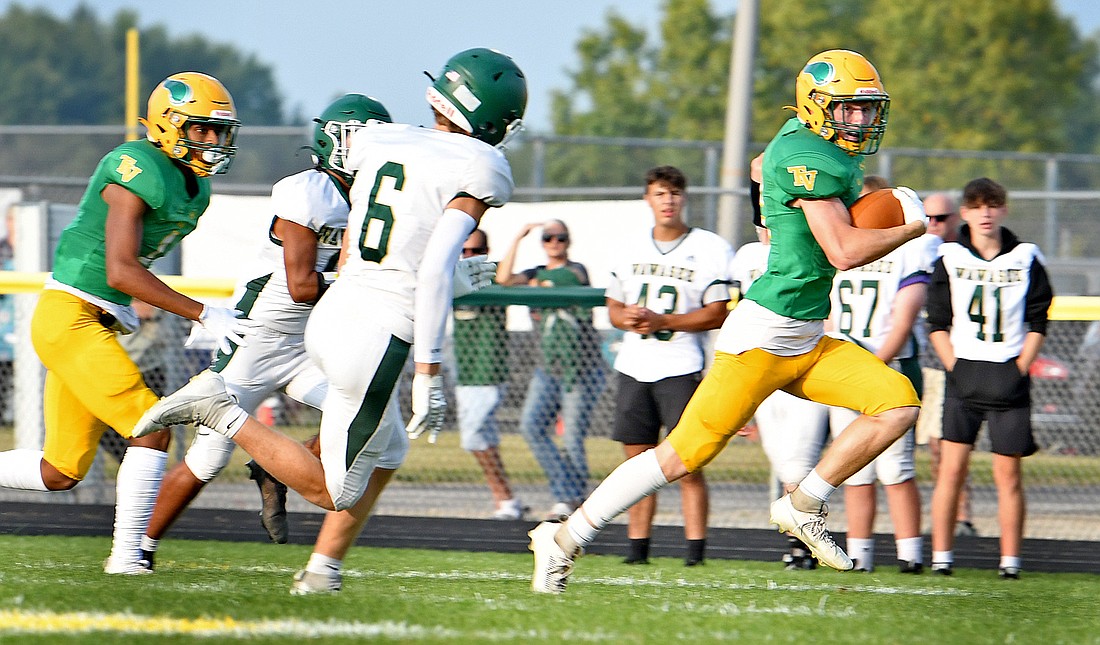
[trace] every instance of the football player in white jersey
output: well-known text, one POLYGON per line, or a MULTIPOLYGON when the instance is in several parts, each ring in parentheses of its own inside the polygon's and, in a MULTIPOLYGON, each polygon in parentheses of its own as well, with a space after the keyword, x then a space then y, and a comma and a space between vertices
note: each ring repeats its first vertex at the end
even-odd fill
POLYGON ((197 421, 233 439, 269 473, 313 503, 329 510, 307 567, 296 575, 292 593, 336 591, 340 589, 342 560, 365 521, 381 481, 370 476, 399 429, 383 417, 402 368, 412 348, 415 370, 412 386, 413 417, 407 427, 411 438, 441 428, 446 405, 440 368, 444 331, 452 297, 490 283, 492 272, 477 274, 477 284, 458 284, 453 277, 462 244, 489 208, 505 204, 514 189, 510 165, 497 147, 518 130, 528 94, 524 75, 509 56, 481 47, 453 55, 426 91, 435 117, 434 129, 383 123, 357 132, 347 167, 357 174, 351 190, 351 209, 338 278, 315 308, 306 329, 306 349, 329 381, 320 428, 320 459, 303 446, 252 418, 229 398, 218 375, 205 373, 152 408, 134 430, 140 435, 167 425, 197 421))
MULTIPOLYGON (((836 273, 831 294, 832 308, 829 324, 832 335, 856 342, 911 380, 917 391, 921 391, 921 374, 914 326, 925 303, 932 265, 941 239, 934 235, 927 234, 905 244, 878 260, 860 267, 836 273)), ((894 528, 899 571, 918 575, 923 569, 922 542, 920 527, 920 495, 915 481, 914 446, 915 431, 910 429, 868 465, 845 481, 845 507, 848 520, 847 551, 855 562, 856 570, 873 571, 874 550, 873 529, 876 507, 875 480, 883 483, 894 528)), ((859 416, 857 412, 842 408, 829 408, 829 423, 833 437, 837 436, 859 416)))
POLYGON ((1020 552, 1025 514, 1021 459, 1037 451, 1030 420, 1030 380, 1028 373, 1043 344, 1053 294, 1040 250, 1034 244, 1022 242, 1001 224, 1007 213, 1007 192, 992 179, 982 178, 970 181, 963 190, 961 216, 965 223, 956 242, 943 243, 933 272, 928 305, 929 339, 947 372, 945 394, 940 468, 932 500, 932 572, 951 574, 958 495, 968 472, 969 457, 982 421, 987 422, 991 440, 993 477, 998 493, 1000 532, 1000 577, 1018 579, 1021 566, 1020 552))
MULTIPOLYGON (((728 311, 730 278, 728 272, 733 255, 729 243, 714 233, 689 226, 682 220, 688 182, 682 171, 669 165, 648 170, 644 198, 654 214, 654 227, 629 237, 622 246, 605 293, 611 323, 625 332, 614 366, 618 374, 618 394, 612 438, 622 443, 628 459, 658 445, 661 428, 674 428, 700 380, 706 357, 706 331, 720 327, 728 311)), ((704 561, 709 498, 702 469, 684 477, 680 482, 687 553, 684 562, 691 567, 704 561)), ((657 505, 657 497, 650 495, 628 510, 629 564, 647 563, 651 528, 657 505)))
MULTIPOLYGON (((272 220, 256 266, 239 281, 233 298, 238 309, 263 326, 250 338, 247 346, 234 347, 231 353, 218 352, 210 369, 223 377, 227 390, 245 411, 253 413, 263 400, 280 390, 298 401, 320 410, 327 388, 325 377, 307 356, 304 341, 306 322, 321 294, 327 289, 338 257, 350 207, 348 194, 354 174, 346 166, 351 134, 365 125, 393 121, 385 107, 375 99, 361 94, 346 94, 327 106, 315 120, 310 146, 314 167, 277 181, 271 192, 272 220)), ((143 556, 151 563, 159 541, 190 502, 227 465, 236 444, 222 435, 201 426, 183 460, 166 474, 142 543, 143 556)), ((282 505, 269 511, 270 500, 265 500, 264 526, 273 542, 287 542, 285 489, 281 487, 282 505)))

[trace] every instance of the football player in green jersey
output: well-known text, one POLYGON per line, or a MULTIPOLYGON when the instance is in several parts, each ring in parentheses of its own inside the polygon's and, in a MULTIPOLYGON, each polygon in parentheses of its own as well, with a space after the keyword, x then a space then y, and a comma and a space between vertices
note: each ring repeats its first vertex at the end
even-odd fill
POLYGON ((166 463, 169 435, 166 431, 142 438, 131 438, 130 432, 144 411, 159 400, 143 381, 140 371, 117 341, 116 334, 134 332, 139 321, 130 301, 135 298, 201 324, 217 339, 224 352, 233 350, 230 343, 242 344, 250 323, 233 310, 209 307, 173 290, 147 268, 172 249, 195 228, 210 199, 209 175, 226 172, 235 152, 234 141, 239 125, 231 96, 218 80, 200 72, 183 72, 159 82, 148 100, 147 139, 125 142, 102 158, 78 207, 78 215, 60 235, 52 271, 32 318, 31 333, 34 348, 47 369, 44 394, 45 440, 43 450, 18 449, 0 453, 0 486, 41 491, 71 489, 85 477, 92 463, 100 436, 109 426, 132 440, 118 472, 114 546, 104 571, 114 574, 135 574, 149 571, 139 560, 139 541, 153 506, 166 463))
POLYGON ((874 67, 859 53, 833 49, 811 58, 796 79, 796 115, 783 126, 763 154, 763 219, 771 234, 768 268, 725 320, 715 344, 715 360, 674 428, 660 445, 622 463, 563 524, 544 522, 530 532, 535 559, 532 589, 544 593, 563 593, 576 556, 615 517, 647 495, 705 466, 751 418, 759 402, 778 389, 812 400, 858 410, 862 415, 839 437, 815 469, 792 492, 772 504, 771 522, 801 539, 824 564, 842 570, 852 569, 852 562, 835 543, 825 527, 825 503, 834 489, 897 439, 916 419, 920 402, 909 380, 856 344, 825 337, 823 321, 829 314, 829 293, 835 271, 862 265, 925 233, 924 213, 915 195, 905 203, 906 224, 882 230, 854 229, 847 207, 858 197, 863 178, 862 156, 876 152, 886 127, 889 98, 874 67))

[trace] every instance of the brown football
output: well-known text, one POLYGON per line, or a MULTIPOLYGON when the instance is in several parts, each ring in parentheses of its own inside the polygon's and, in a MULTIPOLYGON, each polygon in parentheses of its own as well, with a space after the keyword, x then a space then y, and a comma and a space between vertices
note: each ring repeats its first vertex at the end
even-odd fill
POLYGON ((891 188, 884 188, 866 194, 853 203, 849 209, 852 219, 852 225, 858 228, 877 229, 890 228, 904 224, 904 213, 900 201, 895 197, 891 188))

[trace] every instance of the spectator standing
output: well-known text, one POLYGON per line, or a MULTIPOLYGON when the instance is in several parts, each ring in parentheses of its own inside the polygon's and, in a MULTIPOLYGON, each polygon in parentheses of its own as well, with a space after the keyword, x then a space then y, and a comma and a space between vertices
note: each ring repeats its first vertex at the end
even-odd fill
MULTIPOLYGON (((612 325, 626 332, 615 361, 618 383, 613 439, 621 442, 627 459, 657 446, 662 428, 673 429, 701 379, 706 357, 706 331, 720 327, 728 311, 730 279, 728 273, 733 251, 727 242, 712 232, 690 227, 682 220, 688 182, 681 170, 670 166, 660 166, 647 171, 644 199, 652 210, 655 225, 643 234, 628 237, 614 266, 605 297, 612 325)), ((680 479, 681 501, 687 550, 684 564, 691 566, 704 562, 709 499, 702 469, 680 479)), ((648 563, 651 528, 657 506, 656 495, 649 495, 628 510, 628 535, 630 546, 626 564, 648 563)))
MULTIPOLYGON (((578 507, 585 497, 589 472, 585 443, 593 409, 603 388, 605 378, 598 334, 592 325, 591 311, 583 307, 559 307, 533 310, 532 315, 538 324, 542 362, 535 370, 526 394, 520 423, 521 432, 548 479, 554 503, 546 517, 555 518, 569 514, 578 507), (552 435, 560 414, 562 429, 562 446, 560 450, 552 435)), ((529 223, 522 228, 497 268, 497 282, 506 286, 570 287, 591 285, 585 265, 569 260, 570 235, 566 224, 558 219, 542 223, 529 223), (535 229, 541 229, 542 246, 547 258, 546 263, 518 273, 512 273, 520 242, 535 229)))
MULTIPOLYGON (((506 307, 493 305, 473 306, 456 304, 453 309, 453 331, 457 376, 455 394, 461 446, 473 455, 482 469, 495 503, 494 520, 522 520, 525 510, 521 501, 513 494, 499 450, 500 436, 496 418, 496 411, 504 395, 508 373, 508 332, 506 328, 506 307)), ((482 229, 475 229, 463 244, 462 258, 489 254, 488 236, 482 229)))
POLYGON ((959 492, 967 475, 970 455, 983 419, 988 422, 993 454, 993 476, 998 494, 998 512, 1001 534, 999 576, 1008 579, 1019 578, 1021 566, 1020 550, 1026 513, 1021 460, 1037 451, 1030 422, 1030 365, 1037 357, 1045 337, 1048 310, 1053 296, 1041 252, 1035 244, 1022 242, 1001 224, 1008 213, 1006 191, 1000 184, 986 177, 970 181, 964 188, 960 215, 964 223, 957 242, 944 243, 933 273, 929 301, 930 340, 947 372, 940 470, 932 500, 933 572, 948 574, 952 572, 954 533, 959 492))

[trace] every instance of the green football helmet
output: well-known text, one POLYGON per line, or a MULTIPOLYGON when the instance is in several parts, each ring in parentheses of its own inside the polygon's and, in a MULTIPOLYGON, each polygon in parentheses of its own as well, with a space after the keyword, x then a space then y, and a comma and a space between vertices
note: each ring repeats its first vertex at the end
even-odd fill
POLYGON ((352 93, 340 97, 322 111, 319 117, 313 119, 315 124, 310 147, 316 166, 323 169, 329 169, 341 176, 350 184, 354 175, 346 169, 351 135, 359 129, 372 123, 392 123, 392 119, 387 109, 377 100, 368 96, 352 93))
POLYGON ((456 54, 447 61, 438 77, 432 78, 433 82, 427 89, 427 100, 430 105, 457 126, 478 139, 493 146, 501 145, 522 127, 521 121, 527 103, 527 88, 524 74, 510 57, 492 49, 474 48, 456 54))

